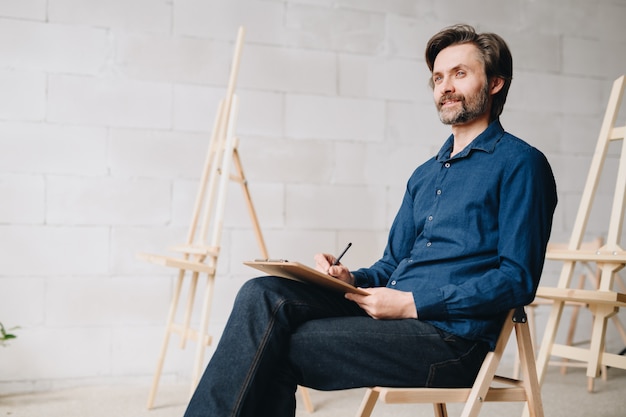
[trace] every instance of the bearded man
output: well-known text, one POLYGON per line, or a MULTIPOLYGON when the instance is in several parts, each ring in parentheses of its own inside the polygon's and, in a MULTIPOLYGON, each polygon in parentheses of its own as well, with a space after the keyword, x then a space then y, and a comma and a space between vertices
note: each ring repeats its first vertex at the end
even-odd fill
POLYGON ((315 254, 316 269, 367 291, 367 295, 333 292, 324 288, 276 277, 261 277, 250 280, 241 287, 223 335, 187 408, 186 417, 222 417, 249 416, 286 417, 295 415, 295 391, 298 384, 323 391, 375 386, 408 387, 471 387, 487 351, 493 349, 505 317, 511 309, 532 302, 538 285, 557 200, 555 182, 549 163, 540 151, 504 130, 499 120, 512 79, 512 57, 504 39, 493 33, 479 33, 465 24, 443 29, 428 41, 425 56, 430 71, 434 100, 441 122, 451 126, 451 134, 436 156, 419 166, 409 178, 403 200, 390 230, 387 245, 380 259, 369 267, 351 270, 328 253, 315 254))

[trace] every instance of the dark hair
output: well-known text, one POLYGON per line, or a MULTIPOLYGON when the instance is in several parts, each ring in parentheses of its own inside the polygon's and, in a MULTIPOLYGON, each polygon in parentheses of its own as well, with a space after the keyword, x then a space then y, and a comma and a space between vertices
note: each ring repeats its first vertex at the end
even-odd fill
MULTIPOLYGON (((490 121, 495 120, 502 113, 513 75, 512 55, 506 43, 499 35, 492 33, 482 33, 478 34, 472 26, 461 24, 445 28, 431 38, 428 42, 425 53, 426 64, 432 73, 434 62, 438 54, 444 49, 450 46, 469 43, 475 45, 484 64, 485 72, 488 82, 494 78, 500 78, 504 80, 504 84, 502 88, 493 98, 490 114, 490 121)), ((430 83, 433 87, 432 77, 430 83)))

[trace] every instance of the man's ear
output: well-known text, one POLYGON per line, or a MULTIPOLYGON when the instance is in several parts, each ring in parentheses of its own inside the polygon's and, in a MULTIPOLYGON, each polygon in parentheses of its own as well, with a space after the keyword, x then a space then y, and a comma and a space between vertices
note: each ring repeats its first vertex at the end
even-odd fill
POLYGON ((493 95, 497 94, 503 87, 504 85, 504 79, 499 77, 493 77, 490 82, 490 94, 493 95))

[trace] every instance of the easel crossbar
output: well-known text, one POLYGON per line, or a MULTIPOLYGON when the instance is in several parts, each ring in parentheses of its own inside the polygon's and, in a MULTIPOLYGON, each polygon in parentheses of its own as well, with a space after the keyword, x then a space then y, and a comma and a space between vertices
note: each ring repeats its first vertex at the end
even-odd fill
POLYGON ((626 307, 626 294, 610 291, 592 290, 572 289, 568 289, 544 287, 539 287, 536 296, 542 298, 552 299, 553 300, 577 302, 583 304, 593 303, 615 305, 621 307, 626 307))
POLYGON ((621 250, 609 251, 594 251, 572 250, 555 250, 546 252, 546 259, 555 260, 585 262, 609 263, 622 264, 626 263, 626 251, 621 250))
POLYGON ((139 253, 137 257, 142 260, 159 265, 177 269, 202 273, 213 274, 215 273, 215 267, 204 263, 185 259, 152 254, 139 253))

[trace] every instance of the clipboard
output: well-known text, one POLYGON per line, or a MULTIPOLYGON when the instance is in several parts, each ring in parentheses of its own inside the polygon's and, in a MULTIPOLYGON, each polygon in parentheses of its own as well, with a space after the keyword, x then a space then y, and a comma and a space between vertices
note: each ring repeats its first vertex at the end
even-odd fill
POLYGON ((369 294, 362 289, 353 286, 345 282, 307 266, 298 262, 292 262, 284 260, 256 260, 242 262, 246 265, 264 272, 270 275, 320 285, 336 291, 355 293, 365 295, 369 294))

